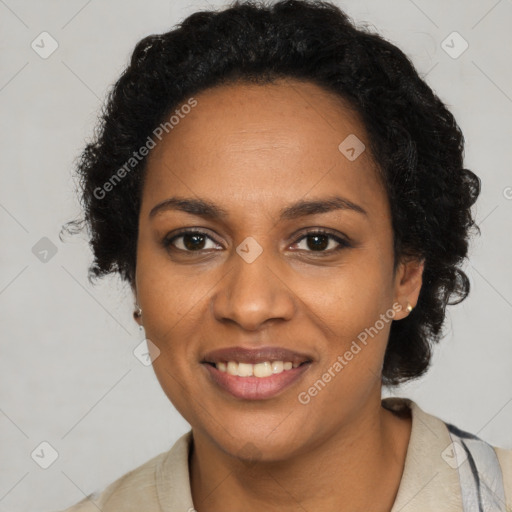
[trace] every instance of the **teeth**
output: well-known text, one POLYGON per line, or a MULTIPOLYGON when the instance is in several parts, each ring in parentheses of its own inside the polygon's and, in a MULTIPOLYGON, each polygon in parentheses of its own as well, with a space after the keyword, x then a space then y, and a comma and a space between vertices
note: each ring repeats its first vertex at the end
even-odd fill
POLYGON ((266 377, 271 376, 273 372, 272 367, 270 362, 263 362, 254 365, 253 374, 257 377, 266 377))
POLYGON ((238 363, 238 376, 244 377, 248 377, 253 375, 253 366, 252 364, 242 363, 238 363))
POLYGON ((284 368, 284 363, 281 361, 276 361, 272 362, 272 373, 276 374, 282 372, 284 368))
POLYGON ((215 364, 216 368, 221 371, 235 376, 246 377, 253 376, 261 378, 268 377, 274 374, 282 373, 283 371, 290 370, 299 366, 301 364, 297 363, 278 361, 267 361, 255 364, 244 363, 240 363, 233 361, 226 362, 219 362, 215 364))

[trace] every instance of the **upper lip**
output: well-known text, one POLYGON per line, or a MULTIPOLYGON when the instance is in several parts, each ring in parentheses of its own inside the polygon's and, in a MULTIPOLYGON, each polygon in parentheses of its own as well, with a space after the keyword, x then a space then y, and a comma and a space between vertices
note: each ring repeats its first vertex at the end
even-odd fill
POLYGON ((262 347, 255 349, 246 348, 241 346, 234 346, 215 350, 207 353, 204 357, 202 362, 207 363, 213 363, 233 361, 238 362, 255 364, 267 361, 280 361, 296 363, 300 364, 304 362, 309 362, 313 359, 308 355, 280 347, 262 347))

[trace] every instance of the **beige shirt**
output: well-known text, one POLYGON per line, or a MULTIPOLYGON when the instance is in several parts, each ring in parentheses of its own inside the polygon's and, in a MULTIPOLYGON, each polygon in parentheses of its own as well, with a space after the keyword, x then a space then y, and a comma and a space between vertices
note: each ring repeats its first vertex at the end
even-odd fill
MULTIPOLYGON (((405 407, 410 407, 412 415, 412 429, 406 457, 404 470, 395 502, 391 512, 458 512, 463 511, 458 471, 441 456, 452 442, 447 428, 444 422, 438 418, 425 412, 414 401, 403 398, 386 398, 382 400, 386 408, 398 411, 405 407)), ((191 431, 179 438, 169 451, 162 453, 126 474, 111 484, 102 492, 91 495, 62 512, 149 512, 194 512, 190 488, 188 460, 191 437, 191 431)), ((505 491, 507 512, 512 512, 512 451, 493 447, 502 468, 505 491)))

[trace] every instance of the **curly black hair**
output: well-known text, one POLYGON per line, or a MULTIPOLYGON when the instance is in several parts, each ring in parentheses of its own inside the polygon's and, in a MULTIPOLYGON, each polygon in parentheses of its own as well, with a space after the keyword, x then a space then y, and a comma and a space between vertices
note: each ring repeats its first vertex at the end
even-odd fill
POLYGON ((146 158, 137 153, 157 127, 187 98, 210 87, 237 82, 262 84, 288 78, 314 83, 346 100, 359 114, 367 130, 371 152, 385 184, 391 209, 395 262, 412 257, 424 260, 423 282, 417 306, 406 319, 392 322, 383 368, 382 383, 390 387, 421 376, 429 368, 432 346, 442 337, 446 305, 460 303, 469 293, 469 280, 460 267, 466 258, 471 229, 479 231, 470 211, 480 192, 480 179, 463 165, 464 137, 454 118, 445 105, 418 74, 410 60, 401 50, 365 26, 357 27, 341 9, 332 3, 312 0, 282 0, 269 5, 264 2, 237 0, 224 10, 195 12, 169 32, 148 36, 137 43, 128 66, 110 90, 92 141, 88 142, 78 161, 76 172, 79 180, 84 217, 67 223, 63 229, 75 234, 86 226, 95 259, 89 269, 89 281, 115 271, 134 288, 139 213, 146 158))

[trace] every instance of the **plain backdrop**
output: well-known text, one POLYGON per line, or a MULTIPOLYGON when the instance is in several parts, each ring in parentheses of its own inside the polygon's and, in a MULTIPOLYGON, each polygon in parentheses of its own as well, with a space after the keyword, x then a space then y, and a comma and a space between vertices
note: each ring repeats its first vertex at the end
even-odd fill
MULTIPOLYGON (((1 339, 0 376, 0 511, 58 510, 76 502, 168 448, 189 428, 164 395, 150 366, 144 366, 132 353, 145 337, 132 319, 133 299, 128 288, 116 278, 108 278, 91 287, 86 275, 92 257, 84 235, 59 241, 60 226, 80 214, 72 177, 73 164, 93 128, 107 91, 125 67, 136 42, 147 35, 166 31, 194 11, 224 4, 217 1, 50 0, 44 1, 0 0, 0 69, 1 147, 0 220, 2 237, 0 285, 1 339), (49 443, 59 456, 47 470, 39 466, 37 455, 54 453, 44 442, 49 443), (40 54, 51 50, 52 39, 59 47, 45 59, 40 54)), ((435 351, 432 368, 425 377, 392 392, 415 400, 424 410, 480 436, 495 445, 512 449, 512 240, 511 116, 512 112, 512 0, 338 0, 338 4, 358 23, 365 22, 398 46, 412 59, 419 72, 453 112, 466 138, 466 166, 482 178, 482 193, 475 210, 482 234, 474 240, 466 270, 473 289, 463 304, 449 308, 446 326, 447 334, 435 351)))

